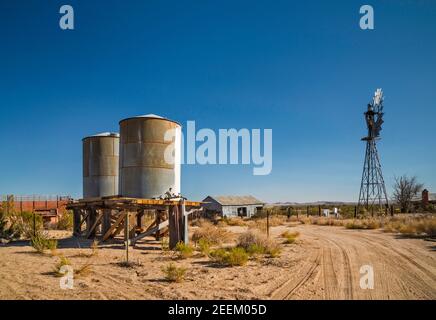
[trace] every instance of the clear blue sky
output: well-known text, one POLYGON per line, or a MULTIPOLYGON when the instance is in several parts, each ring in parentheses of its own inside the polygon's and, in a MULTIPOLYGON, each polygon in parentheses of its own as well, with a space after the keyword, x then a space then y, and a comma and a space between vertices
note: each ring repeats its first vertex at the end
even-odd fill
POLYGON ((0 194, 68 194, 80 197, 82 190, 81 138, 87 135, 104 131, 118 131, 118 121, 126 117, 153 112, 179 121, 196 120, 197 127, 220 128, 273 128, 273 170, 269 176, 253 176, 251 166, 183 166, 182 171, 182 192, 190 198, 201 199, 209 194, 252 194, 266 201, 357 200, 365 145, 359 140, 365 133, 363 112, 375 89, 381 86, 385 93, 386 121, 379 146, 385 179, 390 193, 394 175, 416 175, 431 191, 436 192, 436 1, 371 1, 375 11, 375 31, 364 31, 359 28, 359 8, 365 1, 193 1, 27 1, 1 0, 0 5, 0 194), (59 27, 59 7, 69 3, 75 8, 75 31, 62 31, 59 27))

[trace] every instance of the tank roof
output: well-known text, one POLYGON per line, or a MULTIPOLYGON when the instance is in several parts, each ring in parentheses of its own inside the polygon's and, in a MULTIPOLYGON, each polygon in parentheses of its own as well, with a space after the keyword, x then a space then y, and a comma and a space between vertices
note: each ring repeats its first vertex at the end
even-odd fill
POLYGON ((119 138, 120 136, 120 134, 118 133, 108 132, 104 132, 102 133, 101 133, 84 137, 82 140, 89 139, 87 138, 100 137, 108 137, 119 138))
POLYGON ((142 115, 126 118, 120 121, 119 123, 121 124, 121 122, 132 119, 140 119, 142 118, 147 119, 145 118, 154 119, 158 119, 172 122, 178 124, 180 127, 180 123, 176 121, 166 118, 163 117, 155 114, 145 114, 147 115, 142 115))

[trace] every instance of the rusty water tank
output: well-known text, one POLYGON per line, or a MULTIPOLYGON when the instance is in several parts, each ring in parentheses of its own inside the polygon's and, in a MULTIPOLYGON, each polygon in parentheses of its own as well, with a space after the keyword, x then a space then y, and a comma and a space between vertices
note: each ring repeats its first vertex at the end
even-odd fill
POLYGON ((120 121, 120 170, 119 189, 120 195, 125 197, 144 198, 150 199, 160 197, 172 187, 172 193, 176 194, 180 193, 180 180, 181 168, 180 164, 181 154, 181 125, 177 122, 152 114, 124 119, 120 121))
POLYGON ((119 175, 119 133, 114 133, 107 132, 86 137, 83 140, 83 198, 110 196, 118 195, 119 175))

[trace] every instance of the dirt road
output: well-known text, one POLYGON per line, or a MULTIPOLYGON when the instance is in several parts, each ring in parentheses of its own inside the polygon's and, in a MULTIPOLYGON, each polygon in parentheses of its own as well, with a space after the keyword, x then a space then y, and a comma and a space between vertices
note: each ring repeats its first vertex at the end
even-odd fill
MULTIPOLYGON (((287 224, 271 228, 271 238, 281 244, 284 240, 280 235, 285 231, 300 231, 300 236, 295 244, 282 244, 280 257, 251 259, 246 265, 238 267, 218 267, 208 258, 197 254, 190 258, 181 260, 175 258, 171 252, 162 252, 160 242, 150 239, 131 250, 130 259, 138 264, 131 268, 121 267, 120 262, 124 261, 124 247, 122 242, 102 244, 94 255, 90 248, 91 240, 72 238, 70 233, 51 231, 60 240, 56 255, 50 253, 38 254, 29 245, 28 240, 0 246, 0 299, 171 299, 364 299, 436 299, 436 243, 419 239, 406 239, 377 230, 371 231, 348 230, 343 227, 287 224), (74 279, 74 290, 64 290, 60 288, 60 278, 52 274, 60 255, 66 257, 75 270, 89 264, 90 270, 74 279), (185 281, 181 283, 170 283, 165 280, 162 269, 172 263, 186 269, 185 281), (374 272, 374 289, 360 289, 361 265, 372 265, 374 272)), ((228 228, 235 236, 246 231, 246 227, 233 226, 228 228)))
POLYGON ((305 243, 308 257, 299 270, 284 284, 272 294, 272 299, 436 299, 436 247, 434 242, 426 241, 419 239, 406 239, 379 231, 357 230, 349 230, 339 227, 311 226, 305 225, 294 228, 301 232, 301 241, 305 243), (374 289, 360 289, 360 267, 367 264, 374 268, 374 289))

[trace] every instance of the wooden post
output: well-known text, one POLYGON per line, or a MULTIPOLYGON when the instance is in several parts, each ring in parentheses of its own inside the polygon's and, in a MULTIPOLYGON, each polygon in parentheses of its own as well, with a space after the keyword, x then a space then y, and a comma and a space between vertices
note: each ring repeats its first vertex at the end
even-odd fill
POLYGON ((74 209, 73 212, 73 236, 77 236, 76 237, 81 235, 81 210, 79 209, 74 209))
POLYGON ((357 218, 357 206, 355 206, 354 209, 354 218, 357 218))
POLYGON ((306 212, 307 217, 309 217, 309 205, 308 207, 307 205, 306 212))
POLYGON ((125 232, 124 230, 125 238, 125 242, 126 258, 126 262, 129 263, 129 223, 130 215, 128 211, 127 212, 125 219, 125 232))
POLYGON ((103 209, 103 218, 101 232, 102 235, 105 235, 108 230, 110 229, 111 225, 111 218, 112 210, 110 209, 103 209))
POLYGON ((134 238, 136 235, 136 221, 137 217, 136 216, 136 212, 130 212, 129 217, 129 239, 132 238, 134 238))
POLYGON ((391 205, 390 209, 391 213, 392 218, 394 215, 394 205, 391 205))
POLYGON ((181 219, 180 218, 180 214, 178 205, 174 205, 169 208, 169 248, 173 250, 176 246, 178 242, 182 240, 181 235, 180 223, 181 219))
POLYGON ((189 243, 188 224, 188 216, 186 213, 185 203, 183 199, 180 204, 181 210, 181 217, 183 220, 183 240, 185 244, 187 244, 189 243))
POLYGON ((97 212, 96 210, 92 208, 93 209, 88 209, 89 211, 89 213, 87 221, 86 236, 87 234, 89 238, 91 238, 95 237, 95 228, 92 230, 97 218, 97 212))
MULTIPOLYGON (((156 216, 155 221, 156 219, 156 225, 159 225, 161 222, 161 220, 163 212, 160 210, 156 210, 156 216)), ((158 242, 160 239, 160 232, 161 231, 157 230, 155 236, 155 238, 158 242)))
POLYGON ((321 205, 319 205, 318 208, 318 213, 320 217, 321 215, 321 205))
POLYGON ((267 236, 269 239, 269 230, 270 232, 269 227, 269 210, 267 210, 267 236))

